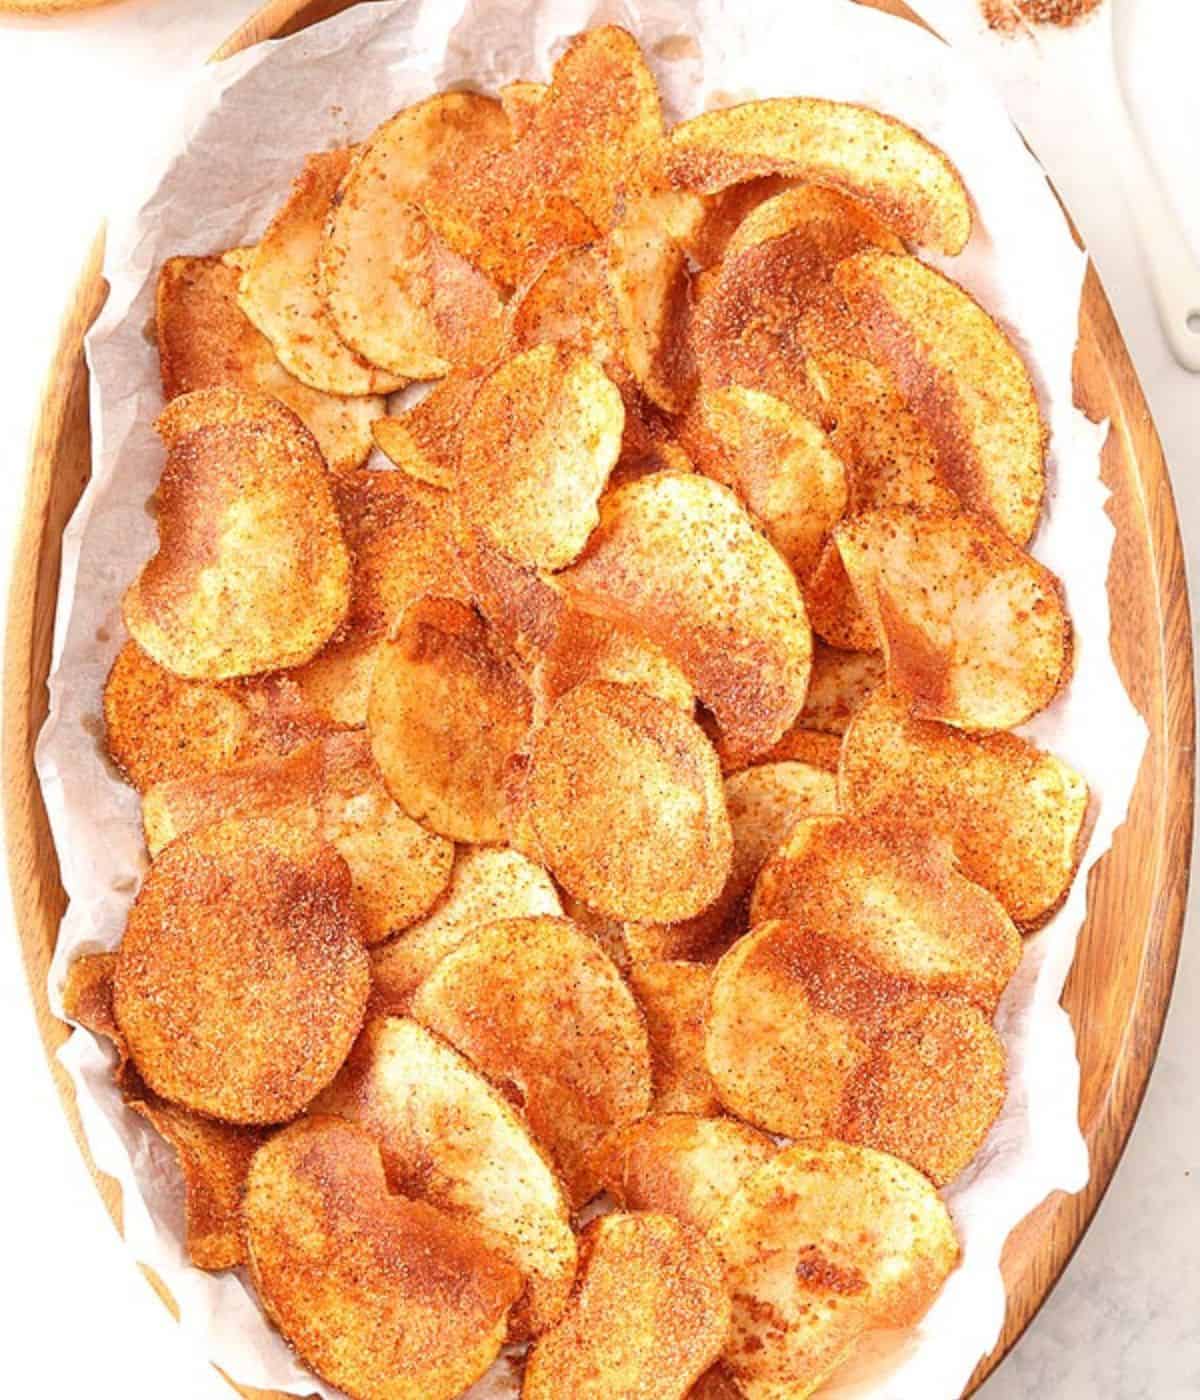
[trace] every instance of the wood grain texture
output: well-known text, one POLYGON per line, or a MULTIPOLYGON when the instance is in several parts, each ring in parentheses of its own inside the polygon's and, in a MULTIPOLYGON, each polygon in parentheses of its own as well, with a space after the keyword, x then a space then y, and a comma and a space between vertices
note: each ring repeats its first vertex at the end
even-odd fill
MULTIPOLYGON (((1092 1154, 1092 1181, 1077 1197, 1054 1196, 1022 1223, 1008 1241, 1003 1264, 1008 1297, 1006 1325, 996 1350, 980 1364, 968 1393, 977 1387, 1021 1334, 1061 1274, 1103 1196, 1132 1129, 1157 1050, 1176 965, 1186 903, 1195 775, 1192 637, 1178 524, 1162 450, 1130 359, 1094 270, 1089 269, 1084 290, 1076 368, 1077 399, 1092 416, 1113 422, 1102 460, 1117 536, 1109 580, 1115 662, 1151 733, 1128 820, 1089 879, 1089 913, 1064 998, 1076 1029, 1081 1067, 1080 1123, 1092 1154)), ((10 873, 20 936, 41 1033, 81 1151, 88 1157, 67 1079, 52 1058, 67 1033, 46 1005, 46 975, 65 901, 33 766, 33 745, 46 712, 45 690, 57 593, 61 534, 88 476, 90 450, 82 337, 103 300, 99 240, 84 273, 54 361, 34 442, 25 514, 13 574, 7 634, 3 734, 3 779, 10 873)), ((289 33, 347 7, 347 0, 272 0, 213 55, 222 58, 264 38, 289 33)), ((119 1227, 121 1200, 113 1182, 97 1174, 98 1186, 119 1227)), ((864 0, 884 10, 914 18, 899 0, 864 0)), ((269 1400, 266 1393, 241 1389, 248 1400, 269 1400)))

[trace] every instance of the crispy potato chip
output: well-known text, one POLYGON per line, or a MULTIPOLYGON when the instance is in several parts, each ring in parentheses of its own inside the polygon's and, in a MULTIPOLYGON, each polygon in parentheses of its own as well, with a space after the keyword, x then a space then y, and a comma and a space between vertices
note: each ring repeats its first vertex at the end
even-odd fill
POLYGON ((508 83, 500 89, 499 95, 503 110, 509 120, 514 135, 518 140, 528 130, 535 112, 548 91, 548 85, 537 81, 517 80, 508 83))
POLYGON ((691 317, 691 280, 686 253, 663 226, 655 211, 635 206, 628 209, 606 239, 608 285, 615 310, 623 361, 649 399, 667 412, 677 412, 684 408, 695 386, 696 372, 688 331, 691 317))
POLYGON ((336 727, 360 727, 366 724, 370 686, 375 663, 390 627, 413 601, 428 593, 470 602, 471 590, 455 538, 451 506, 445 494, 396 472, 365 470, 342 475, 332 486, 352 564, 350 610, 340 630, 312 661, 289 672, 308 708, 336 727))
POLYGON ((509 1320, 510 1339, 539 1334, 555 1322, 565 1307, 576 1268, 576 1247, 565 1197, 553 1170, 515 1110, 459 1054, 412 1020, 388 1017, 371 1019, 338 1079, 322 1097, 317 1110, 350 1119, 378 1138, 390 1188, 404 1195, 417 1195, 455 1216, 470 1221, 494 1251, 523 1275, 526 1284, 509 1320))
POLYGON ((651 1071, 646 1029, 637 1003, 615 967, 588 936, 563 919, 542 917, 508 920, 479 927, 436 965, 412 998, 413 1016, 459 1049, 477 1068, 518 1102, 536 1137, 553 1154, 575 1206, 586 1204, 600 1188, 598 1149, 607 1132, 646 1113, 651 1102, 651 1071))
POLYGON ((516 563, 493 546, 479 529, 462 520, 459 512, 457 538, 462 564, 469 581, 475 605, 507 647, 527 666, 532 666, 551 644, 566 604, 558 583, 547 574, 516 563))
POLYGON ((117 1063, 114 1076, 119 1084, 123 1082, 128 1061, 128 1046, 117 1022, 113 1005, 113 984, 118 958, 118 953, 83 954, 71 962, 62 992, 62 1002, 65 1015, 112 1044, 117 1054, 117 1063))
POLYGON ((319 280, 320 251, 331 202, 352 161, 353 149, 344 148, 309 155, 286 200, 256 245, 246 251, 236 298, 243 313, 269 340, 282 366, 301 383, 329 394, 356 396, 386 394, 404 387, 405 379, 374 367, 339 339, 327 312, 319 280))
POLYGON ((728 1202, 743 1181, 780 1150, 772 1138, 734 1119, 658 1111, 614 1132, 606 1144, 604 1185, 622 1209, 664 1212, 705 1233, 722 1215, 728 1202))
POLYGON ((563 568, 578 556, 599 519, 598 501, 620 451, 625 412, 619 391, 589 356, 545 344, 505 360, 483 382, 471 406, 462 442, 458 493, 467 520, 495 547, 520 564, 552 571, 563 568))
POLYGON ((350 602, 350 561, 328 481, 315 441, 295 416, 280 403, 264 395, 221 388, 196 391, 173 401, 156 422, 168 454, 158 488, 159 547, 126 592, 121 611, 134 640, 160 665, 190 679, 220 680, 300 664, 313 656, 342 623, 350 602))
POLYGON ((1006 1087, 1004 1047, 992 1025, 973 1007, 933 999, 909 1003, 887 1018, 884 1033, 861 1077, 851 1086, 837 1135, 845 1140, 877 1148, 913 1165, 939 1187, 954 1179, 977 1153, 1003 1105, 1006 1087))
POLYGON ((1030 375, 1013 343, 987 312, 954 282, 914 258, 869 249, 839 265, 834 280, 861 324, 875 357, 888 366, 937 450, 939 472, 967 509, 988 517, 1016 544, 1026 544, 1036 527, 1045 486, 1046 430, 1030 375))
POLYGON ((627 928, 626 940, 635 964, 649 957, 713 960, 747 929, 750 893, 760 870, 802 817, 837 811, 836 782, 833 773, 802 762, 783 761, 750 767, 725 779, 725 797, 733 838, 733 854, 730 873, 720 895, 709 908, 690 920, 658 927, 639 925, 627 928))
POLYGON ((725 254, 731 239, 748 216, 763 203, 790 188, 791 182, 779 176, 765 176, 736 184, 714 194, 704 195, 670 189, 647 196, 662 215, 669 232, 684 248, 695 267, 703 270, 719 262, 725 254))
POLYGON ((159 782, 203 776, 243 761, 269 756, 281 756, 328 731, 327 723, 308 709, 295 683, 286 674, 227 681, 185 680, 155 663, 132 641, 122 647, 109 674, 104 691, 105 742, 110 757, 127 780, 142 791, 159 782))
POLYGON ((501 302, 494 286, 443 240, 420 207, 430 187, 471 158, 497 159, 510 142, 508 122, 496 101, 464 92, 445 92, 402 110, 381 125, 358 151, 334 198, 321 251, 321 275, 327 310, 339 337, 372 364, 398 375, 416 378, 441 377, 454 367, 485 362, 499 345, 501 302))
POLYGON ((157 292, 157 333, 164 397, 169 401, 184 393, 221 386, 268 393, 291 408, 315 437, 325 463, 335 473, 359 467, 371 452, 371 425, 384 411, 384 399, 376 397, 345 398, 322 392, 293 377, 276 358, 275 349, 237 304, 239 271, 228 253, 223 256, 169 258, 160 271, 157 292))
POLYGON ((536 839, 551 871, 571 893, 602 914, 621 919, 668 920, 692 916, 714 900, 729 871, 731 839, 717 758, 702 730, 674 705, 633 687, 591 680, 566 693, 534 736, 528 779, 529 814, 536 839))
POLYGON ((619 356, 621 328, 607 274, 607 261, 602 244, 592 244, 564 249, 547 259, 518 291, 508 306, 510 348, 518 354, 545 344, 560 345, 588 354, 616 380, 623 371, 619 356))
POLYGON ((855 713, 883 681, 885 668, 882 656, 877 652, 856 652, 839 650, 818 642, 814 648, 810 685, 798 723, 809 729, 836 735, 844 733, 855 713))
POLYGON ((524 739, 532 717, 529 692, 479 614, 455 599, 428 597, 416 601, 407 609, 379 653, 372 680, 368 712, 372 751, 390 793, 411 817, 453 840, 494 844, 504 839, 504 765, 524 739))
POLYGON ((776 1400, 781 1396, 807 1397, 842 1362, 865 1328, 910 1326, 927 1310, 960 1256, 951 1218, 930 1183, 905 1164, 870 1149, 830 1142, 816 1145, 796 1145, 777 1154, 744 1182, 710 1235, 724 1263, 726 1283, 734 1302, 732 1334, 724 1359, 747 1400, 776 1400))
POLYGON ((483 377, 479 372, 456 370, 434 384, 427 395, 416 404, 396 416, 377 419, 372 427, 376 444, 397 467, 420 482, 451 490, 458 484, 460 451, 468 413, 483 377))
POLYGON ((870 207, 882 220, 909 241, 950 254, 959 254, 971 234, 972 218, 969 197, 954 167, 942 152, 901 121, 862 106, 806 96, 755 101, 706 113, 676 126, 670 135, 667 168, 675 185, 709 194, 753 177, 776 174, 835 188, 870 207))
POLYGON ((947 844, 926 832, 880 826, 832 817, 812 816, 795 823, 786 841, 763 867, 755 886, 751 911, 752 926, 769 919, 801 920, 806 928, 846 944, 885 973, 932 993, 965 997, 990 1014, 1021 959, 1022 941, 998 900, 959 872, 947 844))
POLYGON ((734 491, 799 578, 804 579, 816 562, 829 529, 843 516, 848 500, 846 470, 820 426, 790 404, 758 391, 734 385, 724 388, 702 389, 692 404, 683 429, 684 448, 700 470, 734 491))
MULTIPOLYGON (((652 1109, 659 1114, 711 1114, 721 1110, 704 1059, 704 1027, 712 969, 700 964, 677 960, 656 960, 630 966, 629 980, 645 1019, 651 1058, 653 1086, 652 1109)), ((622 1202, 638 1208, 660 1208, 652 1203, 622 1202)))
POLYGON ((592 610, 634 623, 678 663, 719 726, 723 753, 731 766, 742 765, 773 746, 802 708, 809 675, 812 638, 799 589, 785 561, 755 528, 731 491, 702 476, 666 470, 622 486, 606 499, 599 525, 580 560, 559 580, 592 610))
POLYGON ((443 955, 453 950, 475 929, 499 920, 541 915, 558 916, 563 911, 551 878, 538 866, 514 850, 503 848, 462 848, 457 853, 449 885, 440 902, 429 915, 392 942, 372 952, 373 993, 371 1010, 399 1014, 408 1012, 413 994, 443 955))
POLYGON ((806 608, 814 634, 833 647, 851 652, 874 651, 878 645, 876 630, 869 616, 858 600, 833 539, 828 537, 820 547, 816 562, 803 582, 803 592, 806 608))
POLYGON ((335 1075, 358 1032, 369 994, 370 972, 348 868, 342 857, 310 833, 277 820, 232 818, 179 838, 152 864, 128 918, 114 979, 114 1010, 134 1063, 148 1087, 170 1101, 225 1121, 250 1124, 283 1122, 299 1113, 335 1075))
POLYGON ((1072 631, 1059 579, 983 518, 965 513, 878 510, 848 519, 835 528, 834 539, 857 595, 872 622, 886 659, 889 684, 912 699, 914 712, 925 719, 940 719, 967 730, 1005 729, 1021 723, 1049 704, 1067 679, 1071 665, 1072 631))
POLYGON ((841 748, 840 736, 806 728, 798 722, 786 732, 765 758, 768 763, 795 761, 820 770, 837 774, 841 748))
POLYGON ((731 236, 724 252, 725 257, 732 257, 748 248, 801 230, 828 250, 830 264, 840 261, 839 253, 848 238, 897 253, 905 253, 904 244, 868 206, 828 186, 817 184, 802 184, 792 186, 755 205, 745 216, 731 236))
POLYGON ((306 1364, 354 1400, 453 1400, 490 1366, 504 1341, 508 1312, 522 1285, 518 1272, 498 1258, 475 1230, 423 1201, 396 1196, 388 1189, 377 1143, 357 1127, 331 1118, 309 1118, 277 1134, 254 1156, 244 1207, 251 1274, 266 1311, 306 1364))
POLYGON ((839 781, 840 798, 847 812, 871 820, 900 821, 932 830, 950 842, 965 874, 993 894, 1022 929, 1037 927, 1065 898, 1083 850, 1089 795, 1085 780, 1061 761, 1014 734, 967 735, 950 727, 912 717, 905 702, 880 691, 859 710, 847 732, 839 781))
POLYGON ((666 1215, 647 1213, 603 1215, 588 1226, 581 1239, 581 1273, 567 1313, 555 1329, 536 1341, 528 1356, 521 1394, 524 1400, 561 1400, 567 1396, 601 1400, 683 1400, 693 1383, 719 1356, 730 1326, 730 1305, 722 1280, 720 1261, 703 1237, 666 1215))
POLYGON ((373 762, 366 733, 358 731, 334 735, 282 759, 264 759, 206 777, 156 785, 143 798, 143 819, 152 856, 178 835, 232 815, 276 815, 297 824, 306 824, 342 855, 351 871, 355 902, 364 920, 363 937, 367 944, 377 943, 414 923, 430 910, 449 883, 454 857, 454 843, 426 830, 405 814, 389 796, 373 762))
POLYGON ((626 415, 621 454, 609 480, 608 491, 657 472, 671 470, 688 473, 694 471, 694 465, 677 439, 677 421, 660 410, 635 389, 626 388, 624 392, 626 415))

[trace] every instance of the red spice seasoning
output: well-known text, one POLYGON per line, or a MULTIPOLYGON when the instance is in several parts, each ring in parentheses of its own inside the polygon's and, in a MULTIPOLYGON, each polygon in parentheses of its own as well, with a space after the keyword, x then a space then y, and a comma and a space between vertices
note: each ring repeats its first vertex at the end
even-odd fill
POLYGON ((1104 0, 981 0, 981 7, 988 25, 1000 33, 1010 33, 1027 24, 1050 24, 1065 27, 1075 24, 1096 10, 1104 0))

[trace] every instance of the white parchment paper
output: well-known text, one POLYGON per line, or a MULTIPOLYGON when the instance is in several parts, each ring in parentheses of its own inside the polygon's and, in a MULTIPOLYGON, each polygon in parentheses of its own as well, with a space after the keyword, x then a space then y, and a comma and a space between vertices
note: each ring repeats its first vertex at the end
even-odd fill
MULTIPOLYGON (((492 91, 517 76, 544 78, 569 35, 598 23, 622 23, 641 39, 674 118, 745 97, 808 94, 860 101, 903 118, 945 149, 964 175, 978 210, 977 232, 963 256, 945 265, 1011 330, 1032 366, 1051 433, 1049 503, 1033 551, 1064 580, 1076 631, 1077 667, 1070 687, 1029 731, 1085 774, 1094 796, 1095 825, 1082 871, 1062 912, 1031 941, 997 1019, 1009 1053, 1011 1084, 1005 1109, 980 1156, 946 1195, 964 1245, 964 1260, 919 1328, 875 1338, 828 1393, 916 1400, 956 1397, 1001 1327, 1005 1299, 997 1264, 1006 1235, 1049 1191, 1081 1189, 1089 1171, 1077 1124, 1078 1074, 1072 1029, 1058 1003, 1085 910, 1085 875, 1124 818, 1144 745, 1146 729, 1120 686, 1109 652, 1106 580, 1113 537, 1097 469, 1104 428, 1087 422, 1071 405, 1071 364, 1085 259, 1075 247, 1042 173, 975 72, 916 27, 840 0, 409 0, 363 6, 289 40, 265 45, 199 75, 171 157, 141 208, 113 222, 105 267, 112 294, 88 340, 94 440, 93 478, 66 533, 49 718, 38 746, 38 767, 70 899, 51 975, 51 999, 57 1009, 66 966, 78 953, 116 946, 145 864, 137 799, 107 764, 100 741, 103 680, 122 641, 120 595, 156 541, 147 505, 163 462, 151 425, 162 403, 150 324, 158 265, 173 253, 210 253, 256 238, 308 152, 360 139, 392 111, 450 85, 492 91)), ((210 1276, 187 1266, 183 1245, 182 1189, 172 1154, 141 1119, 125 1110, 110 1078, 110 1052, 79 1030, 62 1050, 96 1162, 124 1188, 126 1236, 134 1255, 157 1270, 179 1303, 188 1343, 245 1385, 327 1395, 266 1324, 244 1280, 236 1274, 210 1276)), ((500 1365, 477 1393, 516 1395, 512 1368, 500 1365)))

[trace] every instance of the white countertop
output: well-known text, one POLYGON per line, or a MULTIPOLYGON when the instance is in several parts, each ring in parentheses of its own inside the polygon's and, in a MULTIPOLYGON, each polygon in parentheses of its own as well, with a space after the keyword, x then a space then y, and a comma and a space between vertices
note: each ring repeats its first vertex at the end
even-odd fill
MULTIPOLYGON (((80 17, 43 21, 0 18, 0 140, 5 196, 0 231, 0 452, 0 555, 6 570, 20 504, 29 427, 62 312, 97 221, 139 186, 139 173, 162 130, 161 114, 179 100, 185 73, 256 7, 251 0, 130 0, 80 17)), ((1157 1069, 1125 1160, 1070 1269, 1024 1340, 983 1392, 985 1400, 1093 1400, 1189 1400, 1200 1395, 1200 994, 1200 889, 1194 889, 1188 937, 1157 1069)), ((4 1367, 10 1393, 216 1400, 231 1393, 213 1373, 187 1355, 169 1318, 125 1257, 73 1147, 36 1040, 14 936, 0 936, 0 1063, 9 1067, 8 1118, 0 1156, 7 1290, 4 1367)), ((1200 574, 1200 379, 1175 367, 1157 329, 1124 210, 1102 151, 1089 150, 1088 128, 1075 109, 1049 101, 1033 103, 1025 133, 1050 171, 1087 238, 1140 371, 1171 464, 1194 589, 1200 574)), ((1200 178, 1196 158, 1200 113, 1200 7, 1191 0, 1116 0, 1124 79, 1142 129, 1193 239, 1200 245, 1200 178)))

